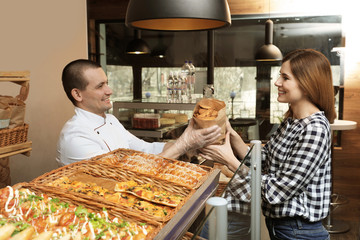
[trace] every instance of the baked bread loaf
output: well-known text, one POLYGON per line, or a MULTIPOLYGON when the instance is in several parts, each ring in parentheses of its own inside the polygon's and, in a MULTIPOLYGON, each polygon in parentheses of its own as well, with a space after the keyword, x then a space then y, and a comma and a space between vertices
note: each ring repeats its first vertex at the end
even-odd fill
POLYGON ((178 123, 187 123, 188 121, 188 116, 185 114, 179 114, 175 115, 175 122, 178 123))
POLYGON ((166 118, 162 117, 161 119, 160 117, 160 125, 163 126, 172 125, 176 123, 174 122, 176 122, 174 118, 166 118))
POLYGON ((160 118, 167 119, 162 121, 164 121, 164 124, 168 124, 181 123, 187 123, 188 121, 188 116, 186 114, 174 113, 163 113, 160 118), (168 120, 169 119, 173 119, 173 122, 172 120, 168 120))

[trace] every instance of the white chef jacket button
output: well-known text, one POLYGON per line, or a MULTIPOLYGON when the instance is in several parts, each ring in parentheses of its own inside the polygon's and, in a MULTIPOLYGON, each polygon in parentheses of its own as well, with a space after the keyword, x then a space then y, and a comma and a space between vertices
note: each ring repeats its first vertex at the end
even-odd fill
POLYGON ((99 134, 99 131, 97 131, 97 134, 99 134))

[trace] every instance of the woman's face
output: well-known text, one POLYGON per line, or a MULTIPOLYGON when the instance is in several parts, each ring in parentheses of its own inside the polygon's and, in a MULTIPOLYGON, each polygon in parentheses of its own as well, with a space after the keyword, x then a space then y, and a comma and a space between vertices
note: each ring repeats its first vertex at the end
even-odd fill
POLYGON ((278 79, 276 80, 275 85, 278 89, 278 96, 277 100, 282 103, 286 103, 295 104, 295 103, 305 99, 305 96, 303 91, 300 87, 299 82, 292 74, 289 61, 287 61, 282 64, 280 71, 280 75, 278 79))

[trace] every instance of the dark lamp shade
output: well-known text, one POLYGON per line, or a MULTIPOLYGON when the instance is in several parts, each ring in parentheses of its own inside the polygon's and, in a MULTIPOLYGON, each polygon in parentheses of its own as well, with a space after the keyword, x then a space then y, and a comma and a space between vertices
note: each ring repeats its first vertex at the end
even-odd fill
POLYGON ((150 53, 150 49, 146 42, 141 39, 134 39, 127 45, 126 52, 128 54, 148 54, 150 53))
POLYGON ((275 45, 271 44, 265 44, 257 51, 256 56, 256 61, 281 61, 283 57, 281 51, 275 45))
POLYGON ((266 21, 265 26, 265 43, 257 52, 255 57, 256 61, 281 61, 283 57, 281 52, 278 47, 276 47, 273 43, 273 23, 270 19, 266 21))
POLYGON ((152 56, 154 57, 161 58, 165 58, 166 56, 166 50, 161 48, 155 48, 151 53, 152 56))
POLYGON ((227 0, 130 0, 127 10, 125 24, 129 27, 146 30, 169 31, 184 31, 205 30, 216 29, 228 26, 231 24, 231 17, 229 7, 227 0))

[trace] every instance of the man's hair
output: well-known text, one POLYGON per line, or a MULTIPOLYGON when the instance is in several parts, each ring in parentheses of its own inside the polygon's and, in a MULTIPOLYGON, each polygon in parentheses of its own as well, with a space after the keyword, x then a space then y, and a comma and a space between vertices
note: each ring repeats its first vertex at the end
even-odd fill
POLYGON ((84 59, 79 59, 71 62, 66 65, 63 70, 62 75, 62 82, 64 90, 67 96, 74 105, 76 105, 76 101, 73 97, 71 93, 72 89, 76 88, 80 90, 85 90, 87 85, 88 85, 88 82, 84 75, 85 70, 90 69, 94 69, 101 68, 101 65, 97 63, 90 60, 84 59))
MULTIPOLYGON (((331 124, 336 117, 335 106, 334 90, 332 76, 331 66, 327 58, 322 53, 312 49, 299 49, 291 52, 284 57, 283 62, 289 61, 291 70, 295 78, 299 81, 299 85, 307 95, 310 101, 318 107, 322 111, 324 111, 325 115, 331 124)), ((285 112, 285 117, 292 117, 291 106, 286 114, 285 112)))

